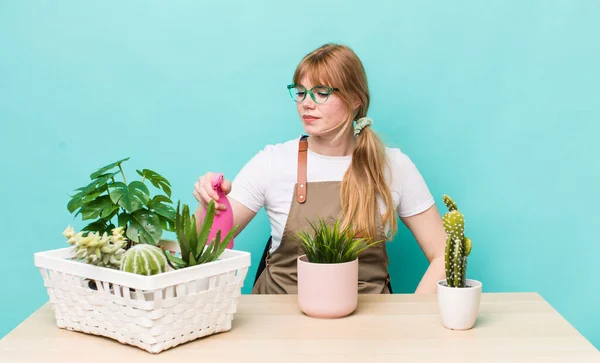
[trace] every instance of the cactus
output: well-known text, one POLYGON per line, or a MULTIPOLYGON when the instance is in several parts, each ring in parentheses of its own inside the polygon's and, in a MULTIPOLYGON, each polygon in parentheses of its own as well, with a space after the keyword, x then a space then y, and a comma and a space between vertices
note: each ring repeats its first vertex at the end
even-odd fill
POLYGON ((448 210, 443 216, 443 224, 447 234, 445 257, 446 283, 450 287, 465 287, 466 272, 467 266, 467 257, 470 253, 472 246, 470 238, 464 236, 464 229, 465 223, 463 214, 458 209, 457 205, 448 195, 444 195, 443 200, 448 210))
POLYGON ((123 236, 123 228, 119 227, 112 229, 112 235, 109 236, 105 231, 101 236, 99 232, 88 232, 84 237, 84 232, 76 233, 72 227, 68 226, 62 233, 67 239, 67 243, 75 247, 75 258, 86 263, 102 267, 106 267, 115 269, 119 269, 122 256, 125 252, 125 248, 128 242, 123 236))
POLYGON ((139 244, 132 247, 125 252, 121 261, 120 269, 123 271, 147 276, 162 273, 166 271, 167 260, 161 248, 147 244, 139 244))

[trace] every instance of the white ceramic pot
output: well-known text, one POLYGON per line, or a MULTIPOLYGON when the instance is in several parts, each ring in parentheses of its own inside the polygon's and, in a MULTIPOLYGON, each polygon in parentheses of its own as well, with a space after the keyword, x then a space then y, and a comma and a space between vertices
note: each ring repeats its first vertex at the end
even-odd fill
POLYGON ((467 330, 472 328, 476 321, 479 312, 482 289, 482 283, 476 280, 466 279, 465 284, 466 286, 462 288, 448 287, 445 279, 438 281, 437 288, 437 294, 438 304, 442 322, 446 328, 454 330, 467 330))
POLYGON ((309 316, 319 318, 340 318, 348 315, 356 309, 358 300, 358 258, 350 262, 335 264, 330 264, 312 263, 308 262, 306 255, 298 256, 298 264, 297 268, 298 280, 298 300, 299 306, 302 312, 309 316))

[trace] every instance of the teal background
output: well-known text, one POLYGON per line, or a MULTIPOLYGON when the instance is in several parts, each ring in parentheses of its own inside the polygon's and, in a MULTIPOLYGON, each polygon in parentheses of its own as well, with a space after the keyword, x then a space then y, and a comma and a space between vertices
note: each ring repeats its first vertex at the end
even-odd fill
MULTIPOLYGON (((468 271, 470 277, 483 280, 485 292, 537 291, 596 346, 600 347, 599 245, 600 129, 600 3, 595 1, 421 1, 296 3, 248 1, 189 1, 166 2, 146 1, 61 2, 0 1, 0 165, 2 172, 0 192, 4 254, 0 266, 0 337, 6 334, 48 299, 40 274, 33 265, 33 252, 66 246, 61 233, 68 224, 80 229, 84 224, 67 213, 68 194, 86 183, 89 174, 105 164, 130 155, 123 167, 130 178, 136 177, 135 168, 152 168, 171 180, 175 199, 195 205, 192 190, 197 177, 208 171, 222 171, 231 179, 251 156, 266 145, 300 136, 302 128, 285 86, 303 55, 325 42, 342 42, 352 47, 363 60, 370 81, 374 127, 389 145, 399 147, 412 158, 426 179, 441 209, 441 194, 452 194, 466 215, 467 231, 474 243, 468 271)), ((394 292, 412 293, 428 265, 410 233, 404 227, 391 248, 394 292)), ((237 247, 253 252, 253 264, 243 291, 248 294, 270 226, 262 211, 237 240, 237 247)))

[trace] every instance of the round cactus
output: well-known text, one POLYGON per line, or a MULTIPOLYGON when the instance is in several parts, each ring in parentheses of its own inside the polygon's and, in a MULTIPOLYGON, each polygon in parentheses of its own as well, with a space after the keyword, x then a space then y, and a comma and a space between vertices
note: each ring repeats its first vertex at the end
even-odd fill
POLYGON ((146 244, 138 244, 127 250, 122 256, 120 268, 123 271, 147 276, 161 273, 166 271, 167 260, 161 249, 158 247, 146 244))

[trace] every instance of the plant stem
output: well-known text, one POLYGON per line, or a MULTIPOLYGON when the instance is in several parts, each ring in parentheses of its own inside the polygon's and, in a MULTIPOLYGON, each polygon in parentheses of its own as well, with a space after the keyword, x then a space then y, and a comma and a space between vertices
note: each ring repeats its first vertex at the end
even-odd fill
POLYGON ((124 172, 120 164, 119 163, 119 168, 123 178, 125 184, 127 184, 126 178, 125 177, 124 172))
MULTIPOLYGON (((114 185, 115 181, 114 177, 111 177, 112 183, 112 184, 108 184, 107 182, 106 188, 107 188, 106 192, 107 190, 107 194, 109 197, 110 200, 110 188, 113 183, 114 185)), ((112 199, 111 200, 112 202, 112 199)))

